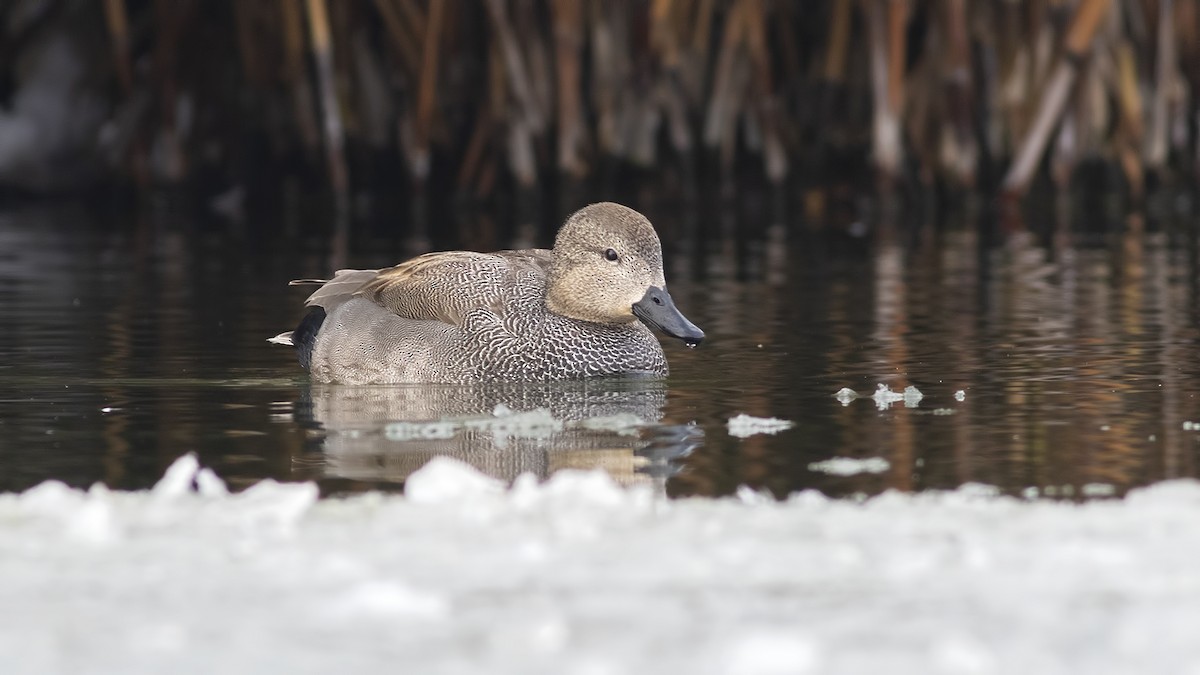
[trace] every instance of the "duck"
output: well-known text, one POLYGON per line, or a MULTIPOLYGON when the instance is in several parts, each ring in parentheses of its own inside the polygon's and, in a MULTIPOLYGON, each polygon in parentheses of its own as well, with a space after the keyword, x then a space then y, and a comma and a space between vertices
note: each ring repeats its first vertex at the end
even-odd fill
POLYGON ((494 252, 448 251, 426 253, 386 269, 337 271, 331 279, 297 279, 289 285, 319 285, 303 304, 309 310, 294 330, 269 338, 269 342, 295 348, 300 364, 315 382, 331 384, 473 383, 570 380, 611 376, 667 377, 670 370, 656 330, 693 348, 705 338, 704 332, 681 313, 665 286, 661 243, 650 221, 636 210, 614 202, 600 202, 583 207, 565 219, 550 249, 503 250, 494 252))

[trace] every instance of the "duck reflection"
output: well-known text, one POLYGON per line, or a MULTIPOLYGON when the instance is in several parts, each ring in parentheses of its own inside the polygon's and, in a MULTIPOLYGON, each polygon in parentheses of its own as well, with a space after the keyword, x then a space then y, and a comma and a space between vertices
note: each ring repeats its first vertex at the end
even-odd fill
POLYGON ((325 477, 363 481, 400 483, 435 456, 448 456, 462 461, 490 476, 509 482, 527 471, 543 478, 560 469, 603 469, 622 485, 651 484, 663 490, 667 478, 678 470, 678 461, 703 443, 703 431, 692 425, 665 425, 661 423, 667 392, 665 383, 657 380, 608 379, 572 382, 458 386, 434 385, 356 386, 309 383, 295 409, 297 422, 315 432, 325 477))

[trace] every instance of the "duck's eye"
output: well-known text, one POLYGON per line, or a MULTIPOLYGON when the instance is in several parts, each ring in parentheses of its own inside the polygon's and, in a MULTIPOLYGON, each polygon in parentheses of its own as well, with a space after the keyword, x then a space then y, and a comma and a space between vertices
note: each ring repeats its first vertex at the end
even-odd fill
POLYGON ((610 261, 617 261, 619 258, 618 254, 613 248, 608 248, 604 254, 606 259, 610 261))

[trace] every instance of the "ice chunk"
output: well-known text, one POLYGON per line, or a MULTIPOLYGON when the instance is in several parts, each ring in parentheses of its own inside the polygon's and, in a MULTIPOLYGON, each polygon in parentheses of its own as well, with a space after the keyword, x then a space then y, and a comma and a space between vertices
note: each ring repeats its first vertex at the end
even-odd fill
POLYGON ((866 473, 882 473, 890 468, 890 463, 881 457, 863 458, 836 457, 808 464, 808 470, 834 475, 845 476, 866 473))
POLYGON ((965 390, 958 390, 954 393, 954 397, 956 401, 961 402, 965 400, 965 390))
MULTIPOLYGON (((1200 621, 1200 481, 1176 480, 1132 492, 1129 498, 1074 502, 1006 497, 989 487, 834 498, 810 490, 777 502, 743 489, 739 499, 646 500, 647 492, 622 490, 601 474, 563 472, 544 484, 526 474, 512 492, 446 459, 413 474, 409 496, 376 493, 315 499, 315 486, 264 483, 236 495, 187 495, 166 501, 151 492, 84 491, 49 482, 20 494, 0 494, 0 600, 0 641, 4 675, 80 671, 144 675, 168 672, 391 672, 400 659, 409 671, 424 673, 829 673, 1190 672, 1200 663, 1194 628, 1200 621), (287 538, 273 529, 288 524, 287 538)), ((193 479, 201 494, 207 490, 201 469, 193 479)))
POLYGON ((886 410, 894 403, 905 400, 904 394, 892 391, 886 384, 878 383, 877 389, 872 397, 874 400, 879 410, 886 410))
POLYGON ((728 433, 733 437, 744 438, 758 434, 774 434, 792 427, 794 422, 773 417, 765 418, 754 417, 746 414, 740 414, 729 419, 727 423, 728 433))
POLYGON ((447 439, 453 437, 457 430, 461 428, 461 424, 453 421, 437 421, 433 422, 394 422, 386 424, 383 431, 387 440, 400 442, 404 441, 419 440, 447 439))
POLYGON ((192 491, 195 478, 199 470, 199 463, 194 454, 188 453, 178 458, 169 466, 164 475, 155 485, 152 489, 152 494, 158 499, 174 499, 192 491))
POLYGON ((198 459, 192 452, 177 458, 168 468, 150 492, 155 499, 169 501, 194 492, 206 497, 224 496, 229 492, 224 482, 210 469, 200 467, 198 459))
POLYGON ((932 647, 931 652, 934 661, 940 668, 940 672, 969 674, 980 673, 994 673, 999 671, 995 664, 995 655, 979 641, 969 637, 960 635, 951 635, 939 638, 932 647))
POLYGON ((111 503, 107 500, 96 495, 86 501, 67 518, 66 527, 66 534, 73 539, 93 545, 109 544, 119 539, 119 528, 115 520, 111 503))
POLYGON ((396 616, 415 616, 425 619, 441 619, 449 613, 449 604, 444 597, 426 592, 387 580, 374 580, 361 583, 347 591, 333 602, 330 611, 341 618, 357 615, 396 616))
POLYGON ((546 437, 563 429, 563 422, 553 416, 547 408, 540 408, 518 412, 502 404, 497 404, 493 412, 493 418, 488 418, 467 420, 464 424, 465 428, 484 430, 489 430, 498 435, 519 437, 536 438, 546 437))
POLYGON ((64 516, 79 508, 84 498, 80 492, 73 490, 61 481, 49 480, 43 482, 27 491, 21 496, 20 505, 23 511, 33 514, 45 516, 64 516))
MULTIPOLYGON (((902 401, 906 407, 913 408, 918 406, 925 395, 913 385, 906 386, 902 392, 894 392, 887 384, 879 383, 875 392, 871 397, 880 410, 887 409, 891 404, 902 401)), ((849 388, 844 387, 835 393, 834 397, 844 406, 848 406, 852 401, 861 397, 858 393, 849 388)))
POLYGON ((225 483, 210 468, 203 468, 198 471, 195 477, 196 488, 200 495, 207 497, 216 497, 225 495, 229 492, 225 483))
POLYGON ((740 485, 737 489, 735 495, 738 500, 745 504, 754 505, 771 502, 775 501, 770 492, 765 489, 756 490, 746 485, 740 485))
POLYGON ((989 484, 974 482, 963 483, 953 494, 956 498, 960 497, 973 498, 993 498, 998 497, 1001 493, 998 487, 989 484))
POLYGON ((795 632, 776 628, 764 628, 757 631, 734 636, 726 657, 725 672, 752 675, 789 675, 800 673, 813 672, 818 663, 818 651, 812 641, 795 632))
POLYGON ((258 482, 243 492, 230 496, 238 505, 239 515, 238 519, 243 526, 254 531, 273 531, 281 533, 291 533, 300 520, 315 504, 319 496, 319 491, 314 483, 281 483, 268 479, 258 482))
POLYGON ((582 471, 578 470, 563 470, 553 474, 539 489, 543 496, 550 498, 560 498, 577 503, 583 502, 592 505, 601 505, 616 506, 628 501, 632 492, 623 489, 615 482, 610 474, 601 470, 582 471))
POLYGON ((486 476, 462 461, 444 456, 434 458, 409 476, 405 482, 405 496, 412 502, 424 504, 435 504, 458 501, 467 497, 502 493, 505 486, 499 481, 486 476))
POLYGON ((1105 483, 1088 483, 1083 485, 1081 491, 1084 496, 1089 497, 1102 497, 1113 496, 1116 491, 1115 486, 1105 483))
POLYGON ((571 426, 594 431, 608 431, 623 435, 632 435, 637 434, 639 427, 647 425, 645 420, 631 413, 619 413, 613 415, 593 417, 577 421, 571 426))
POLYGON ((516 411, 503 404, 496 404, 491 416, 465 419, 451 419, 415 422, 407 421, 393 422, 384 426, 384 435, 388 440, 397 441, 448 439, 464 429, 488 431, 500 436, 543 438, 563 429, 563 421, 555 418, 546 407, 525 411, 516 411))
POLYGON ((1147 487, 1137 489, 1130 492, 1125 501, 1140 506, 1153 505, 1169 506, 1177 508, 1185 506, 1200 507, 1200 482, 1184 479, 1176 479, 1161 482, 1147 487))

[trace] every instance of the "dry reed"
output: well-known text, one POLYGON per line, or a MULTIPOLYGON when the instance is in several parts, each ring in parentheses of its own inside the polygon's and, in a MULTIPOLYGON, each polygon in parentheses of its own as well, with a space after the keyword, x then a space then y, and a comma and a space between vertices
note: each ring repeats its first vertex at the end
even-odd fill
POLYGON ((797 3, 781 0, 348 0, 262 0, 222 3, 104 1, 97 30, 107 30, 117 106, 142 94, 158 103, 147 108, 123 152, 135 180, 185 181, 191 161, 219 130, 180 129, 173 113, 183 96, 206 108, 233 107, 274 131, 276 152, 313 159, 318 144, 324 147, 326 180, 338 195, 351 190, 355 153, 366 147, 402 158, 412 184, 423 190, 436 166, 463 195, 488 196, 506 183, 529 190, 555 172, 572 182, 588 180, 602 166, 650 167, 697 160, 697 150, 708 155, 728 181, 738 168, 754 165, 769 184, 821 180, 824 157, 852 157, 885 184, 940 183, 952 188, 995 188, 1021 196, 1044 165, 1057 183, 1068 180, 1081 162, 1102 160, 1120 168, 1132 195, 1140 196, 1147 176, 1195 176, 1200 154, 1200 0, 1016 0, 994 4, 955 0, 831 0, 797 3), (230 58, 242 81, 232 88, 196 75, 197 70, 230 58), (229 33, 237 51, 208 50, 195 36, 229 33), (239 105, 233 98, 245 90, 257 90, 254 106, 239 105), (1005 176, 999 185, 980 185, 980 176, 1005 176), (147 154, 165 138, 170 152, 147 154), (154 58, 154 69, 136 67, 145 58, 154 58))

